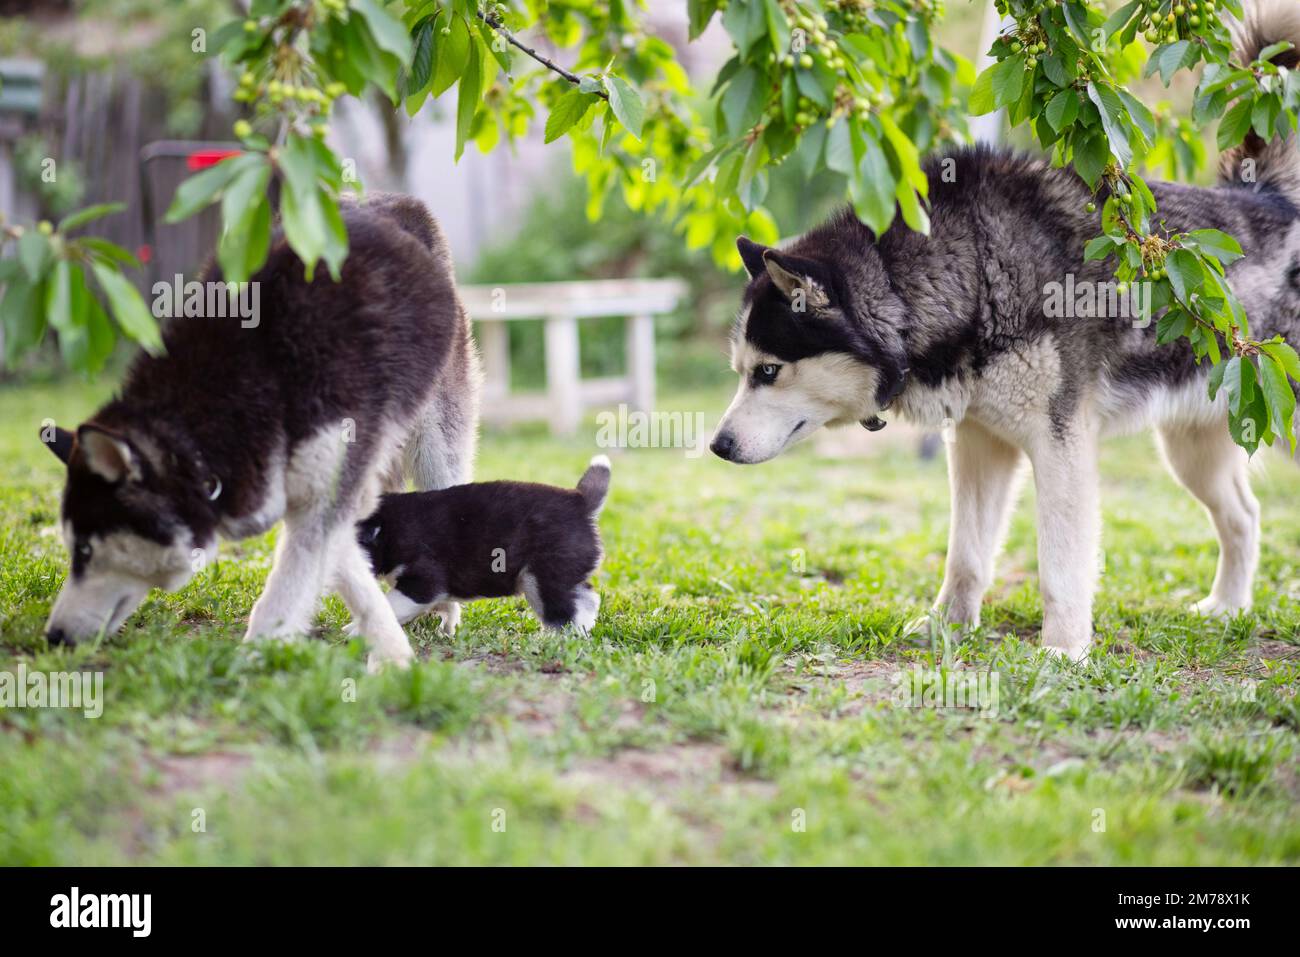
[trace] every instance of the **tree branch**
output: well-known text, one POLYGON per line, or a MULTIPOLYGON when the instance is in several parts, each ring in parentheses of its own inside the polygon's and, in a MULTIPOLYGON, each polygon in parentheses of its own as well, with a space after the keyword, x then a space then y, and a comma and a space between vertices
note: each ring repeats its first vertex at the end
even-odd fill
MULTIPOLYGON (((533 59, 565 79, 569 82, 576 85, 581 83, 582 78, 517 40, 496 15, 476 9, 476 16, 484 23, 501 36, 509 43, 533 59)), ((598 89, 594 94, 608 101, 608 93, 602 89, 598 89)))

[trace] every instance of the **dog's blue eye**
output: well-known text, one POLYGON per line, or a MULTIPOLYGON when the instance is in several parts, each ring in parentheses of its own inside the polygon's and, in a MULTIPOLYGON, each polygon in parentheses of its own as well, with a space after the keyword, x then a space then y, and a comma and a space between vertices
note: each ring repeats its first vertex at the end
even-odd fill
POLYGON ((755 367, 753 375, 754 379, 757 383, 764 384, 769 384, 775 381, 780 370, 781 366, 776 364, 766 364, 755 367))

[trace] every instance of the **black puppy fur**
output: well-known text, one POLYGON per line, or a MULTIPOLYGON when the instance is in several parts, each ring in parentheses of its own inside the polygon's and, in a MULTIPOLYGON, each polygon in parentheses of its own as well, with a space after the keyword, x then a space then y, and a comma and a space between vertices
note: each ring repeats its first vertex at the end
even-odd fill
POLYGON ((593 625, 600 600, 588 583, 602 556, 596 518, 609 488, 610 468, 605 456, 596 456, 574 490, 508 480, 460 485, 442 490, 384 495, 377 511, 358 525, 358 537, 376 575, 394 583, 389 599, 401 623, 426 613, 435 602, 511 596, 522 593, 544 626, 558 629, 571 624, 584 633, 593 625))

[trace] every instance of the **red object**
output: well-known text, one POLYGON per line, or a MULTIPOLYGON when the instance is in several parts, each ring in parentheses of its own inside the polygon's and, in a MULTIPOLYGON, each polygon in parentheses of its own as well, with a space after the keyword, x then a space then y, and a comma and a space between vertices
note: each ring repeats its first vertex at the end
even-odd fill
POLYGON ((149 263, 152 258, 152 246, 146 243, 139 246, 136 254, 141 263, 149 263))
POLYGON ((187 168, 191 171, 196 171, 208 168, 230 157, 241 155, 242 150, 202 150, 189 154, 186 158, 187 168))

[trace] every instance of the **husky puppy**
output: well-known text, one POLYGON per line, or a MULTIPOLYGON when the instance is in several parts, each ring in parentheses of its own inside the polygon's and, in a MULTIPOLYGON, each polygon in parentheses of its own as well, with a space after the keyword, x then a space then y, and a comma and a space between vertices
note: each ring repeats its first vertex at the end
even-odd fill
MULTIPOLYGON (((388 597, 398 621, 405 623, 429 611, 438 602, 523 595, 543 625, 557 630, 571 624, 584 635, 594 625, 600 601, 588 582, 602 557, 596 519, 607 494, 611 475, 608 457, 595 456, 574 489, 507 481, 467 484, 436 491, 384 495, 378 510, 358 525, 357 538, 366 550, 375 574, 394 583, 388 597)), ((449 632, 456 626, 443 618, 449 632)))
MULTIPOLYGON (((72 433, 59 429, 41 437, 68 466, 61 521, 72 566, 45 627, 51 645, 117 630, 153 587, 177 590, 214 555, 217 535, 236 540, 262 533, 284 518, 273 567, 249 618, 245 641, 304 633, 325 588, 337 589, 371 646, 370 665, 410 662, 413 651, 369 569, 354 532, 355 522, 373 509, 382 490, 402 488, 403 472, 420 488, 439 488, 469 480, 476 438, 477 363, 466 314, 457 297, 445 239, 423 205, 407 197, 380 197, 342 209, 351 249, 337 284, 320 267, 312 282, 277 229, 266 265, 251 280, 260 284, 261 317, 254 328, 242 328, 240 318, 175 318, 163 328, 165 354, 137 358, 117 396, 72 433)), ((220 280, 211 267, 204 279, 220 280)))
MULTIPOLYGON (((1195 607, 1208 615, 1249 608, 1259 542, 1259 509, 1248 480, 1246 455, 1229 437, 1223 393, 1213 404, 1207 397, 1208 362, 1197 365, 1187 341, 1157 346, 1155 326, 1085 310, 1066 319, 1047 305, 1051 291, 1086 281, 1113 285, 1113 264, 1083 261, 1084 245, 1101 231, 1099 212, 1088 213, 1089 189, 1073 172, 1009 153, 977 148, 928 163, 931 236, 910 231, 900 220, 878 237, 847 211, 778 251, 741 238, 738 247, 750 277, 734 336, 732 362, 741 384, 712 441, 712 451, 733 463, 757 463, 771 459, 825 425, 856 423, 880 429, 884 410, 921 425, 948 430, 952 517, 945 572, 935 609, 955 623, 977 624, 1024 458, 1031 463, 1036 484, 1044 646, 1077 661, 1088 653, 1099 541, 1097 442, 1104 435, 1155 427, 1170 471, 1208 509, 1221 550, 1211 594, 1195 607)), ((1238 238, 1246 254, 1227 273, 1259 340, 1281 335, 1300 345, 1300 157, 1294 137, 1267 142, 1253 135, 1221 159, 1221 185, 1211 188, 1152 183, 1161 218, 1171 233, 1212 226, 1238 238)), ((1247 63, 1274 41, 1291 40, 1300 50, 1300 5, 1293 0, 1262 0, 1238 29, 1238 59, 1247 63)), ((1294 70, 1300 60, 1294 48, 1276 60, 1294 70)))

